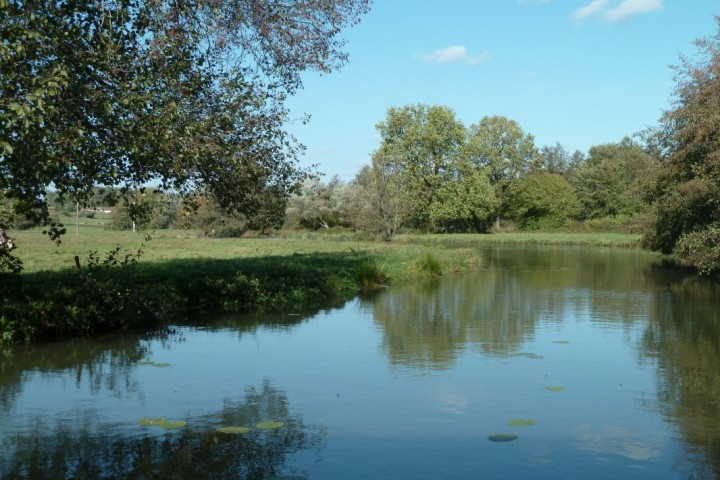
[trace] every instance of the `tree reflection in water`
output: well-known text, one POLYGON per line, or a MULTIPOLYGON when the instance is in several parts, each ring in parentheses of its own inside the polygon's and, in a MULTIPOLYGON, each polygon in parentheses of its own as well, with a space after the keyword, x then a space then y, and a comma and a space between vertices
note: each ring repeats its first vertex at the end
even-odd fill
MULTIPOLYGON (((106 478, 149 479, 265 479, 280 475, 285 469, 288 456, 301 450, 313 450, 318 454, 327 441, 324 427, 305 425, 300 417, 290 413, 287 396, 266 380, 259 388, 252 387, 247 389, 244 399, 238 402, 226 401, 219 411, 202 417, 189 419, 185 427, 158 433, 151 427, 138 427, 131 429, 117 425, 99 424, 91 412, 71 425, 66 422, 48 430, 39 418, 25 432, 7 438, 0 457, 2 478, 56 479, 61 478, 88 479, 106 478), (252 431, 241 435, 219 433, 216 428, 239 425, 250 426, 252 431), (284 423, 282 427, 269 430, 253 428, 256 424, 270 419, 284 423)), ((303 479, 302 472, 289 472, 303 479)))
POLYGON ((691 453, 698 457, 696 478, 720 477, 720 374, 720 285, 703 278, 692 278, 673 283, 669 291, 658 297, 650 316, 650 321, 642 339, 641 352, 644 357, 654 359, 658 366, 658 403, 662 412, 676 424, 691 453))
POLYGON ((621 322, 632 323, 643 318, 654 293, 666 286, 668 278, 679 276, 677 271, 653 268, 659 261, 658 257, 635 251, 600 249, 526 247, 519 256, 516 248, 484 248, 485 269, 471 274, 398 288, 373 297, 369 306, 375 320, 382 328, 384 350, 393 364, 419 368, 450 369, 464 349, 471 348, 487 356, 503 357, 520 353, 524 343, 533 339, 538 323, 561 323, 585 314, 594 322, 621 322))

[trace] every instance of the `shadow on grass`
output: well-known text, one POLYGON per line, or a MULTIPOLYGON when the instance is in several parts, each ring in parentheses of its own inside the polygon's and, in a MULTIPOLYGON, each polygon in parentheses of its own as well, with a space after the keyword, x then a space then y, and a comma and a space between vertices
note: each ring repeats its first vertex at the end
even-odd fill
POLYGON ((40 339, 90 335, 108 331, 153 328, 174 318, 198 311, 283 311, 304 312, 340 305, 358 292, 362 267, 373 257, 363 253, 334 252, 230 259, 179 259, 113 266, 83 267, 83 277, 72 269, 56 272, 34 272, 16 276, 8 275, 0 279, 0 345, 40 339))

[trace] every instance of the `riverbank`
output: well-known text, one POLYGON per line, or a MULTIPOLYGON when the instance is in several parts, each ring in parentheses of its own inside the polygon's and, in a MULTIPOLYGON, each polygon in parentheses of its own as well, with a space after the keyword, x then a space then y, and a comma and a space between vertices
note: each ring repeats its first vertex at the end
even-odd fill
POLYGON ((489 235, 403 235, 388 243, 361 240, 350 234, 293 233, 280 238, 214 239, 201 237, 191 231, 165 230, 155 232, 149 242, 143 234, 86 227, 64 235, 62 244, 57 247, 36 231, 11 232, 20 247, 15 251, 25 264, 25 271, 17 276, 7 275, 0 285, 0 344, 96 334, 109 331, 154 327, 177 316, 204 310, 244 311, 306 311, 340 304, 361 290, 425 277, 457 273, 483 267, 477 246, 490 243, 586 245, 629 247, 637 244, 638 235, 588 233, 537 234, 517 233, 489 235))

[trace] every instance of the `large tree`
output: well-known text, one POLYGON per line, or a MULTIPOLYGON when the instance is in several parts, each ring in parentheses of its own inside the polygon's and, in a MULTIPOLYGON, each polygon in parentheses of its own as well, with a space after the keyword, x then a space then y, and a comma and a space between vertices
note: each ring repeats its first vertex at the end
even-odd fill
POLYGON ((704 272, 720 271, 720 115, 720 34, 709 38, 695 41, 700 54, 696 57, 681 57, 681 63, 676 68, 676 83, 673 107, 664 113, 657 128, 648 135, 652 144, 660 154, 661 168, 653 193, 656 203, 656 216, 651 230, 645 237, 646 244, 652 248, 667 253, 674 251, 704 272))
POLYGON ((463 150, 463 158, 472 165, 486 171, 501 203, 496 218, 497 224, 505 206, 505 194, 509 186, 530 170, 537 161, 539 155, 534 143, 534 137, 530 134, 526 134, 517 122, 502 116, 485 116, 479 123, 471 125, 468 134, 468 138, 463 150))
MULTIPOLYGON (((34 217, 50 227, 51 237, 60 234, 49 215, 46 192, 50 185, 62 197, 83 201, 97 185, 132 188, 150 183, 188 193, 204 192, 215 197, 224 208, 248 214, 268 203, 268 197, 285 199, 302 175, 295 162, 302 147, 282 130, 287 112, 283 101, 301 87, 300 73, 306 70, 332 71, 347 61, 338 34, 343 26, 354 23, 369 9, 369 0, 235 0, 0 0, 0 194, 14 205, 0 221, 0 230, 6 229, 12 215, 19 213, 34 217)), ((8 241, 1 240, 0 268, 10 257, 8 241)), ((276 220, 282 219, 283 202, 277 202, 276 220)))
POLYGON ((443 182, 451 176, 455 169, 459 158, 460 149, 465 139, 465 126, 455 118, 454 112, 449 107, 418 104, 398 108, 392 107, 388 109, 386 119, 376 126, 381 138, 381 145, 375 157, 382 159, 381 165, 393 164, 392 169, 403 175, 402 183, 409 193, 412 204, 412 225, 417 228, 430 228, 430 213, 432 206, 437 200, 437 193, 443 182))
POLYGON ((645 197, 657 171, 657 166, 653 159, 647 154, 641 145, 626 137, 621 142, 597 145, 590 148, 586 161, 573 172, 571 179, 581 204, 581 218, 588 219, 621 215, 633 215, 645 211, 648 207, 645 197))

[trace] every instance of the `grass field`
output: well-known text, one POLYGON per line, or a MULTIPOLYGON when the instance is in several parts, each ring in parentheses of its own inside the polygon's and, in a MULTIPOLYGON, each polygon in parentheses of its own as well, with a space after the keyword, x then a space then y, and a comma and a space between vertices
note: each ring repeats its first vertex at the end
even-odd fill
POLYGON ((99 218, 78 227, 70 226, 58 247, 38 230, 12 231, 18 247, 14 252, 24 263, 25 270, 19 275, 5 275, 0 282, 0 344, 44 338, 84 335, 119 329, 143 328, 195 310, 311 310, 345 300, 361 289, 408 281, 412 279, 460 272, 483 267, 478 246, 489 243, 583 245, 630 247, 637 245, 638 235, 589 233, 513 233, 489 235, 400 235, 392 242, 367 241, 352 233, 291 232, 275 238, 206 238, 193 231, 161 230, 152 233, 152 240, 146 241, 146 233, 105 230, 99 218), (74 267, 74 256, 79 256, 82 271, 80 276, 74 267))
MULTIPOLYGON (((14 253, 24 261, 25 272, 56 271, 72 267, 76 255, 84 259, 90 251, 106 252, 118 246, 134 252, 143 245, 143 262, 158 262, 183 259, 200 260, 204 259, 221 260, 302 254, 349 252, 361 252, 381 256, 391 261, 418 254, 426 247, 447 250, 443 256, 456 257, 450 252, 458 250, 461 257, 478 244, 590 245, 595 246, 637 247, 640 235, 615 233, 529 233, 398 235, 393 242, 380 242, 361 240, 351 234, 330 234, 314 232, 295 232, 272 238, 205 238, 195 231, 181 230, 159 230, 151 232, 152 240, 145 242, 146 232, 136 233, 125 231, 106 230, 98 223, 81 224, 79 230, 67 223, 68 233, 62 237, 61 246, 55 246, 38 229, 9 232, 16 240, 18 247, 14 253)), ((402 280, 409 275, 399 275, 402 280)))

